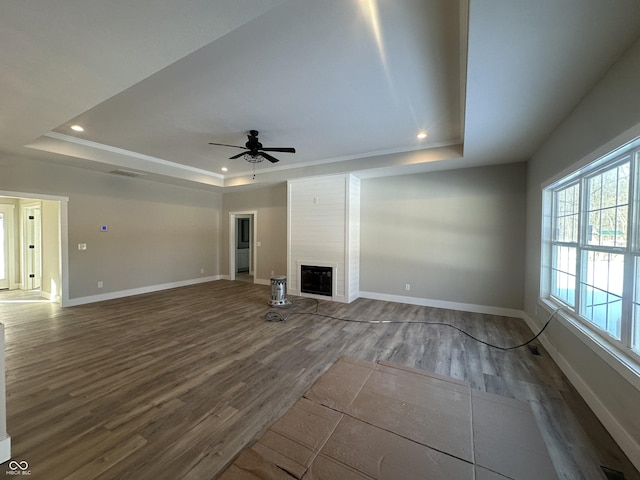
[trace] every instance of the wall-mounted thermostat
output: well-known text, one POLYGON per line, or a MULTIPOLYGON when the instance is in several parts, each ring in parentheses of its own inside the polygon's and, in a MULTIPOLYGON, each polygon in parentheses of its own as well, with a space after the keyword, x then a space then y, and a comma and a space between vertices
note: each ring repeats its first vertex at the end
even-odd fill
POLYGON ((102 225, 100 228, 100 229, 102 232, 106 232, 107 230, 107 225, 102 225))

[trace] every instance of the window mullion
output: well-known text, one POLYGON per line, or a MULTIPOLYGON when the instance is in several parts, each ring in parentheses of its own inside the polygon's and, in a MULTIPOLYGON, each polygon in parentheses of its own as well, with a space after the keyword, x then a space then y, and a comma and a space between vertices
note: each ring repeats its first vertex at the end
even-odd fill
POLYGON ((640 248, 640 228, 637 226, 640 225, 640 208, 638 208, 638 201, 640 201, 640 182, 637 177, 640 173, 640 168, 638 168, 638 162, 640 162, 640 148, 632 156, 630 163, 630 178, 628 208, 628 230, 629 245, 632 252, 637 253, 640 248))
POLYGON ((575 303, 575 313, 580 316, 582 300, 582 288, 581 286, 586 275, 586 268, 583 264, 583 247, 587 245, 588 229, 589 221, 587 217, 588 213, 588 204, 589 194, 588 183, 585 178, 581 178, 579 186, 579 203, 578 228, 579 236, 576 248, 576 280, 575 303))
POLYGON ((622 304, 621 337, 621 342, 626 346, 631 347, 633 308, 632 304, 634 287, 635 267, 635 260, 630 252, 625 255, 624 278, 622 304))

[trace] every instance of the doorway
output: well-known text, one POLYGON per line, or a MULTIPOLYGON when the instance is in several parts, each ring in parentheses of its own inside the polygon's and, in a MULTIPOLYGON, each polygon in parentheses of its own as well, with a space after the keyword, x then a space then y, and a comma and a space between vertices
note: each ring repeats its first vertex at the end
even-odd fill
POLYGON ((255 267, 257 263, 256 236, 257 212, 253 211, 247 212, 231 212, 229 218, 229 264, 230 280, 245 281, 243 282, 254 283, 255 279, 255 267))
POLYGON ((8 276, 8 287, 4 290, 0 290, 0 303, 45 301, 59 303, 65 306, 68 302, 68 245, 67 224, 68 198, 56 196, 0 191, 0 211, 2 218, 0 253, 4 266, 0 265, 1 276, 8 276))

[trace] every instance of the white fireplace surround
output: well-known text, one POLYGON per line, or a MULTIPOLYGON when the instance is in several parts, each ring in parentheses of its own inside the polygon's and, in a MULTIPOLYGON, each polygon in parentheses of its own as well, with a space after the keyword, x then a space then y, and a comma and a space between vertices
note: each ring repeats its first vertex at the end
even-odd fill
POLYGON ((288 181, 287 222, 288 231, 287 246, 287 261, 288 293, 292 295, 311 296, 315 298, 347 303, 354 301, 359 296, 360 252, 360 179, 353 175, 330 175, 326 176, 296 179, 288 181), (301 265, 328 267, 332 268, 332 296, 301 294, 301 265))

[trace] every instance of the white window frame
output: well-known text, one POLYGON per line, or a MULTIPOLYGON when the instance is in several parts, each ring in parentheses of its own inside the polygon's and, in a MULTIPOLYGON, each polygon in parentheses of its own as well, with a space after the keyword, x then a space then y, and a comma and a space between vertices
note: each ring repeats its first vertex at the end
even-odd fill
MULTIPOLYGON (((605 350, 628 367, 636 376, 640 375, 640 351, 632 349, 633 307, 634 289, 640 290, 640 271, 636 272, 636 266, 640 264, 640 136, 584 165, 564 174, 543 187, 542 196, 543 200, 542 245, 540 295, 541 304, 552 311, 562 306, 562 317, 578 332, 591 339, 592 345, 605 350), (626 247, 600 246, 595 247, 587 243, 587 232, 586 219, 588 212, 586 200, 586 186, 589 179, 624 162, 626 157, 630 157, 628 220, 627 243, 626 247), (588 251, 609 252, 624 255, 625 266, 623 280, 621 334, 619 340, 580 315, 580 278, 586 274, 581 262, 582 253, 588 251), (564 300, 552 295, 553 255, 554 245, 561 245, 566 242, 556 241, 554 236, 555 216, 554 193, 576 184, 580 184, 580 193, 578 223, 578 238, 576 243, 571 245, 576 247, 576 272, 575 301, 573 306, 567 305, 564 300)), ((640 303, 640 298, 636 298, 636 303, 640 303)), ((639 314, 635 321, 640 322, 639 314)))

